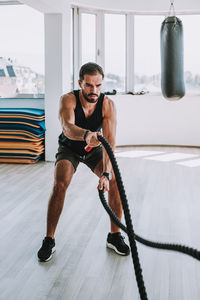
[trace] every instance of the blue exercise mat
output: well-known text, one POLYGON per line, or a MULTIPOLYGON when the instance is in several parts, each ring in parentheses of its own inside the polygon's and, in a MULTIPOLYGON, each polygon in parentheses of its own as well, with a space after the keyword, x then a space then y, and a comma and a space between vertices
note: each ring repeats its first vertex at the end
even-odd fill
POLYGON ((25 163, 32 163, 44 158, 44 150, 45 124, 45 117, 44 110, 39 109, 27 108, 0 108, 0 162, 4 162, 25 163))
POLYGON ((0 114, 3 113, 1 114, 5 113, 9 113, 9 114, 11 113, 16 114, 14 113, 20 114, 18 113, 24 114, 38 116, 43 116, 44 114, 44 110, 31 108, 0 108, 0 114))
POLYGON ((44 122, 40 122, 43 124, 40 124, 41 126, 41 128, 35 128, 31 126, 19 124, 0 124, 0 130, 3 129, 19 129, 28 131, 35 134, 39 134, 39 135, 44 132, 45 129, 43 128, 42 127, 43 126, 45 126, 44 122))

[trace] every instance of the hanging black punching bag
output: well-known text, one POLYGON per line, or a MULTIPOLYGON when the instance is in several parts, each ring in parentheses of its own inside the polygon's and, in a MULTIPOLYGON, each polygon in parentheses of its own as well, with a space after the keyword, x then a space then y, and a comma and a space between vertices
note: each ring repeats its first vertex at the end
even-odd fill
POLYGON ((169 100, 177 100, 182 98, 185 94, 184 76, 183 47, 183 28, 181 20, 174 16, 169 16, 164 20, 162 24, 160 33, 161 63, 161 85, 162 93, 165 98, 169 100))

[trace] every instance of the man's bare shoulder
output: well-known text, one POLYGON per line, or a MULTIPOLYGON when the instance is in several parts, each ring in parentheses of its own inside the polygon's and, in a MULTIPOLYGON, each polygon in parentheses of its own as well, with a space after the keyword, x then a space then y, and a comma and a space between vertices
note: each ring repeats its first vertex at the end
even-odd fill
POLYGON ((76 98, 73 91, 68 93, 67 93, 61 96, 60 100, 60 104, 63 106, 67 106, 67 107, 71 106, 75 106, 76 104, 76 98))
POLYGON ((107 96, 104 97, 102 112, 103 112, 103 117, 107 116, 114 113, 114 114, 116 113, 116 109, 114 101, 107 96))

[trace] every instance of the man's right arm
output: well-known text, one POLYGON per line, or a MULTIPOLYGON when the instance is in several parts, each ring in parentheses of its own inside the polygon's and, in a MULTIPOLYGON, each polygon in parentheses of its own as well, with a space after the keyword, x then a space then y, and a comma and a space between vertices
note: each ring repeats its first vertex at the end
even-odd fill
MULTIPOLYGON (((60 100, 59 117, 64 135, 68 138, 72 140, 83 141, 84 139, 84 135, 86 131, 86 129, 81 128, 76 125, 75 124, 75 115, 74 111, 76 106, 76 99, 73 93, 72 92, 62 96, 60 100)), ((86 137, 86 143, 91 147, 95 147, 99 145, 100 143, 98 139, 97 138, 98 133, 89 131, 86 137)))
POLYGON ((74 112, 76 104, 76 100, 74 95, 73 93, 69 93, 62 96, 60 100, 59 117, 64 135, 70 139, 72 140, 76 140, 83 141, 85 130, 75 125, 75 116, 74 112))

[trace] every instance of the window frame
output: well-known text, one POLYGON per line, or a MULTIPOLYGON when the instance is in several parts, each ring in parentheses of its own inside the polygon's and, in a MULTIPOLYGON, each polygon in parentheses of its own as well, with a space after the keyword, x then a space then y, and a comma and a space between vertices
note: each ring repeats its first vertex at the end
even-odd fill
MULTIPOLYGON (((112 14, 116 14, 125 15, 126 28, 125 45, 125 51, 127 54, 127 49, 129 49, 129 53, 133 47, 130 48, 130 43, 127 44, 128 39, 127 35, 127 14, 119 12, 113 12, 96 9, 83 8, 72 6, 74 13, 74 37, 73 41, 74 43, 74 82, 73 84, 75 88, 78 88, 78 73, 81 66, 81 61, 82 55, 81 51, 82 47, 81 38, 82 29, 81 18, 81 14, 84 13, 96 15, 96 63, 101 65, 104 70, 105 68, 105 13, 112 14)), ((133 59, 134 61, 133 56, 126 56, 132 59, 126 59, 125 66, 125 94, 128 91, 126 90, 133 91, 133 87, 130 88, 131 84, 127 85, 127 78, 129 78, 133 86, 132 78, 134 77, 133 68, 130 67, 134 65, 133 59)), ((134 29, 133 27, 128 34, 133 35, 134 29)), ((134 19, 133 15, 128 18, 129 19, 134 19)))
MULTIPOLYGON (((79 54, 79 61, 81 65, 82 57, 82 21, 81 14, 87 14, 94 15, 96 18, 96 33, 95 50, 95 62, 97 62, 97 40, 98 42, 97 33, 97 13, 95 12, 89 12, 83 9, 79 9, 79 24, 80 28, 79 35, 79 45, 80 49, 79 54)), ((81 66, 82 65, 78 66, 81 67, 81 66)))
MULTIPOLYGON (((73 42, 74 56, 73 54, 74 60, 74 65, 73 69, 74 73, 73 77, 74 79, 73 85, 75 90, 79 88, 78 84, 79 76, 79 71, 81 66, 82 56, 82 21, 81 14, 86 13, 84 14, 89 14, 96 15, 96 32, 97 30, 97 22, 98 15, 96 10, 90 10, 82 8, 76 7, 72 7, 73 11, 74 32, 73 33, 74 37, 73 38, 73 42)), ((97 46, 98 36, 101 35, 97 32, 96 35, 96 43, 95 47, 96 51, 95 60, 99 63, 101 62, 96 58, 98 57, 97 52, 97 46)), ((100 32, 101 34, 101 30, 99 30, 100 32)), ((100 26, 98 26, 98 27, 102 27, 100 26)), ((100 41, 98 44, 99 45, 100 41)))
MULTIPOLYGON (((163 17, 163 21, 169 14, 169 11, 153 12, 146 12, 124 11, 118 11, 103 9, 97 9, 93 8, 85 7, 72 6, 77 15, 77 18, 74 18, 74 28, 77 28, 74 31, 74 39, 76 42, 76 47, 74 46, 75 55, 78 59, 74 59, 74 87, 78 87, 78 73, 81 66, 80 61, 81 63, 81 13, 96 14, 96 63, 101 65, 104 70, 105 68, 105 14, 116 14, 125 15, 126 22, 125 45, 126 60, 125 65, 125 92, 117 94, 126 94, 130 92, 133 93, 135 92, 135 66, 134 62, 135 58, 135 16, 159 16, 163 17)), ((193 13, 180 11, 176 16, 183 15, 199 15, 200 17, 200 12, 193 13)), ((193 93, 194 97, 200 93, 193 93)), ((156 93, 157 95, 161 95, 161 91, 160 93, 156 93)))

